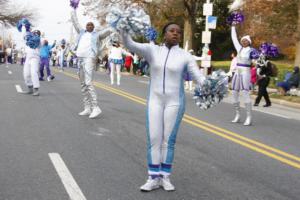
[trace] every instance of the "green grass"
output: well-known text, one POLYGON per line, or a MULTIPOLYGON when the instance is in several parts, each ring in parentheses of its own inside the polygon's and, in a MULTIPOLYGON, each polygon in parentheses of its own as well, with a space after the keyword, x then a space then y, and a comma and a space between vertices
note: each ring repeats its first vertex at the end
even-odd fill
POLYGON ((296 96, 283 96, 279 94, 277 94, 273 93, 275 94, 270 94, 270 98, 272 98, 284 100, 291 102, 298 103, 300 103, 300 97, 296 96))
MULTIPOLYGON (((271 81, 269 87, 275 88, 276 87, 276 83, 281 81, 284 79, 284 75, 288 72, 292 72, 293 70, 293 63, 292 63, 289 61, 279 60, 281 61, 271 61, 277 66, 278 70, 278 77, 276 78, 271 78, 271 81)), ((231 61, 213 61, 212 64, 213 68, 216 69, 221 69, 227 72, 229 70, 231 61)))

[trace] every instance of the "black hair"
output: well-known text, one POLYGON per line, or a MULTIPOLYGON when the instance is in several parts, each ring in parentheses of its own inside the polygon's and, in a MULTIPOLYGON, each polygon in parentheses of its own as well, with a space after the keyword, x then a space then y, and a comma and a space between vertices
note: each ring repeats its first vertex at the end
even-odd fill
POLYGON ((166 32, 168 27, 171 25, 178 25, 180 28, 180 25, 178 23, 174 22, 170 22, 168 23, 163 27, 162 31, 162 35, 165 35, 166 32))
POLYGON ((92 24, 94 26, 95 26, 93 22, 87 22, 87 24, 85 25, 92 24))
POLYGON ((41 32, 39 30, 35 30, 31 32, 34 34, 38 34, 36 35, 41 36, 41 32))

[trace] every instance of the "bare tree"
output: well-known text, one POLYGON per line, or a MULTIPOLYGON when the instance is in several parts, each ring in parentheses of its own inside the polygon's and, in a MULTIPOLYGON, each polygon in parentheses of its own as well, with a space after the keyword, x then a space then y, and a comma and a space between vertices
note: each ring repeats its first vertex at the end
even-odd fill
POLYGON ((14 5, 11 0, 0 0, 1 9, 0 10, 0 23, 4 25, 5 26, 15 26, 19 20, 25 17, 26 18, 30 20, 33 20, 34 18, 34 14, 33 10, 26 8, 20 8, 20 5, 14 5))

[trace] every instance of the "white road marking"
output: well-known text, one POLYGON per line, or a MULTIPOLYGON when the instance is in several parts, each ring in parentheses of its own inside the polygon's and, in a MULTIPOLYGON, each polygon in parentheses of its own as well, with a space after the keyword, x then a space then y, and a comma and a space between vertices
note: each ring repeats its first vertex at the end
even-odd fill
POLYGON ((102 133, 92 132, 91 133, 92 135, 99 136, 104 136, 102 133))
POLYGON ((106 133, 110 132, 110 130, 100 127, 98 127, 98 131, 101 133, 106 133))
POLYGON ((9 70, 8 73, 9 74, 11 75, 12 73, 13 72, 9 70))
POLYGON ((138 82, 145 84, 147 84, 148 86, 149 82, 150 81, 143 81, 139 80, 138 82))
POLYGON ((292 119, 290 117, 283 115, 275 113, 268 112, 266 111, 253 109, 256 111, 261 112, 267 114, 273 115, 279 117, 287 119, 292 119))
POLYGON ((16 89, 18 93, 23 93, 23 91, 21 87, 19 86, 21 85, 15 85, 16 89))
POLYGON ((71 200, 86 200, 86 198, 77 184, 75 180, 65 164, 61 157, 58 153, 50 153, 48 154, 59 176, 71 200))

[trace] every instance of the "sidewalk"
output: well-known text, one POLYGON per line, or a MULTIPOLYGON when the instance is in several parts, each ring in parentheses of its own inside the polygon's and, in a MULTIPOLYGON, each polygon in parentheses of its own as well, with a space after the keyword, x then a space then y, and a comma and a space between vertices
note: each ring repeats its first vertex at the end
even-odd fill
MULTIPOLYGON (((292 108, 300 109, 300 103, 290 102, 285 100, 273 98, 270 98, 270 99, 272 103, 273 104, 277 104, 285 106, 292 108)), ((270 95, 272 93, 277 93, 277 89, 273 88, 267 88, 268 91, 270 95)), ((255 99, 257 95, 255 94, 254 94, 250 96, 252 97, 250 98, 255 99)))

